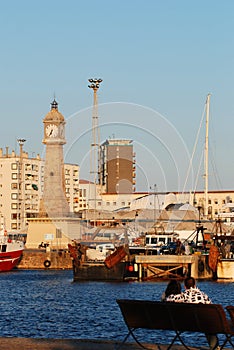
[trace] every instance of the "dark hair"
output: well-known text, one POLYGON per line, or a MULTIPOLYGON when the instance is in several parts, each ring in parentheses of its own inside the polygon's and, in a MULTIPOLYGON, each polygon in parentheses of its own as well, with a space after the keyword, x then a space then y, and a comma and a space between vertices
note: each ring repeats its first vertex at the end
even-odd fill
POLYGON ((186 288, 187 289, 194 288, 196 283, 194 278, 192 277, 187 277, 186 279, 185 277, 184 284, 186 288))
POLYGON ((170 282, 169 282, 165 291, 165 296, 167 297, 173 294, 173 295, 180 294, 181 292, 181 285, 179 281, 175 280, 170 280, 170 282))

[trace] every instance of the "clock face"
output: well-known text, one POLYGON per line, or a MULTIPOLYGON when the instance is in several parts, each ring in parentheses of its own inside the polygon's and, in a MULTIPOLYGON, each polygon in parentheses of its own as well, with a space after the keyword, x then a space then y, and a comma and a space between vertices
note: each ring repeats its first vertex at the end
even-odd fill
POLYGON ((50 124, 46 126, 46 135, 51 138, 53 138, 57 137, 58 133, 58 127, 56 125, 50 124))

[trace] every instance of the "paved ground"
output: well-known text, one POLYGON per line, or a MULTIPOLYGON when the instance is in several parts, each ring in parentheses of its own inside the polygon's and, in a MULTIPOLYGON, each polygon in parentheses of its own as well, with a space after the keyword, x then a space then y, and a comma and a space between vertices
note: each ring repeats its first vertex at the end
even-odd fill
MULTIPOLYGON (((112 341, 86 340, 74 339, 44 339, 22 338, 0 338, 0 350, 100 350, 138 350, 143 349, 135 343, 128 343, 125 345, 120 346, 120 344, 112 341)), ((147 349, 151 350, 165 350, 167 347, 164 345, 159 347, 156 345, 146 344, 147 349)), ((175 345, 170 349, 175 350, 180 350, 185 349, 184 347, 175 345)), ((194 349, 195 350, 197 348, 190 348, 191 350, 194 349)))

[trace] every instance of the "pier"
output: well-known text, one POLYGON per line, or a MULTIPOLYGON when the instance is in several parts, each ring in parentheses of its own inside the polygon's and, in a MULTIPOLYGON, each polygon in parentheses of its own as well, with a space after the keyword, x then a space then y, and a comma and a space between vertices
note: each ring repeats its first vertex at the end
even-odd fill
MULTIPOLYGON (((135 255, 135 260, 134 269, 138 271, 139 281, 174 278, 181 278, 188 274, 192 275, 196 279, 212 279, 212 272, 208 264, 208 255, 194 254, 192 255, 135 255)), ((18 269, 72 269, 72 260, 68 250, 54 251, 48 251, 45 249, 25 249, 23 253, 23 257, 18 265, 18 269)))
POLYGON ((208 279, 212 278, 212 272, 208 265, 208 255, 195 254, 187 256, 183 255, 135 255, 135 263, 137 264, 137 268, 139 272, 139 280, 149 280, 163 278, 179 278, 183 276, 188 274, 192 276, 197 279, 208 279))

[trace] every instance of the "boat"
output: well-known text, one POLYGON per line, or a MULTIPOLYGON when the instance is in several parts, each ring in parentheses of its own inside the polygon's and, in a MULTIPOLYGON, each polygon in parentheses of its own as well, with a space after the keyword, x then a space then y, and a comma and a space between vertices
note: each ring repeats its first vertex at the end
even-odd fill
POLYGON ((234 235, 227 235, 221 234, 223 235, 214 235, 214 245, 210 248, 209 259, 209 264, 213 272, 213 278, 220 280, 234 280, 234 235))
POLYGON ((120 246, 116 248, 109 249, 108 245, 102 244, 102 250, 99 244, 96 248, 91 248, 80 243, 73 242, 72 244, 68 244, 68 249, 73 262, 73 280, 76 281, 88 280, 95 281, 122 281, 132 279, 138 279, 138 271, 136 265, 129 259, 128 248, 124 246, 120 246))
POLYGON ((3 272, 10 271, 15 268, 20 261, 24 250, 24 242, 20 239, 18 235, 12 233, 8 233, 5 229, 1 229, 0 232, 0 272, 3 272))

